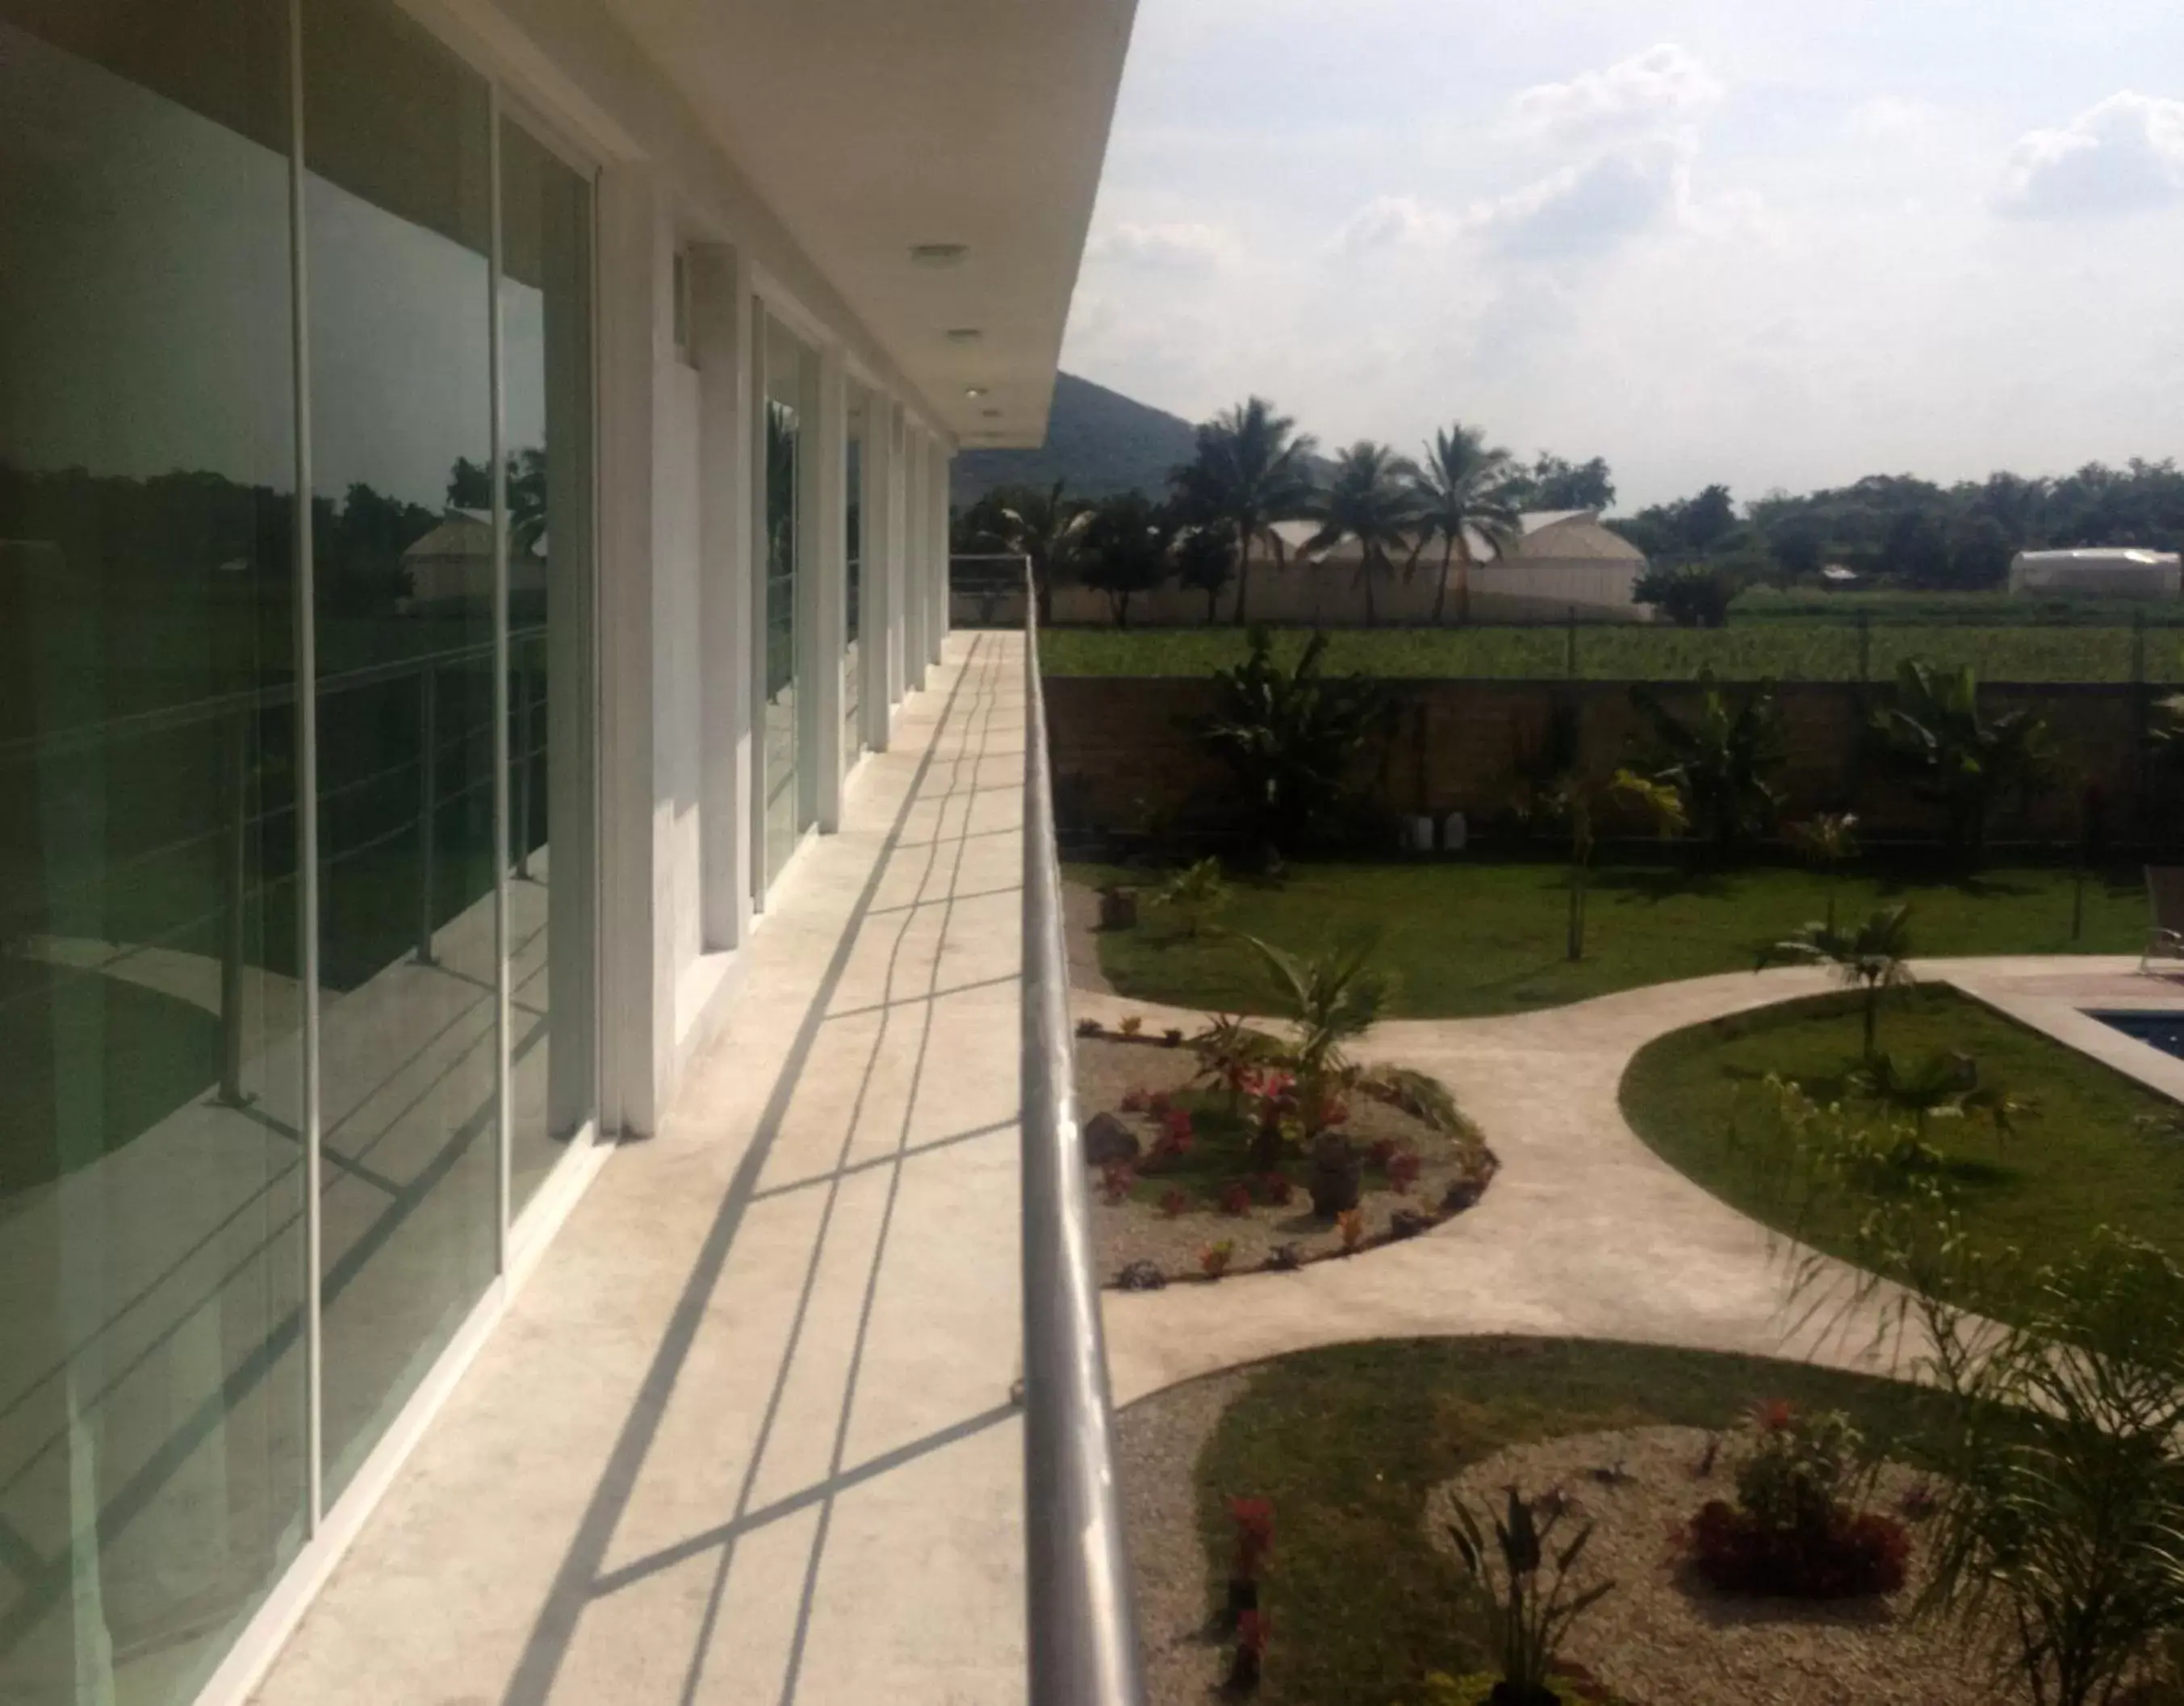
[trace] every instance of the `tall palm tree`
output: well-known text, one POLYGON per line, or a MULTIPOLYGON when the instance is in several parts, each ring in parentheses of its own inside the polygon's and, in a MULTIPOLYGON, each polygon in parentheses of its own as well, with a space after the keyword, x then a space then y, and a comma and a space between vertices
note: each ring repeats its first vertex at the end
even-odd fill
POLYGON ((1022 555, 1028 560, 1042 624, 1050 622, 1054 588, 1076 563, 1091 506, 1067 494, 1065 482, 1057 480, 1048 488, 1027 488, 1010 493, 998 510, 998 535, 1007 549, 1022 555))
POLYGON ((1278 415, 1268 400, 1254 396, 1198 427, 1194 457, 1170 476, 1187 519, 1226 532, 1234 550, 1238 577, 1236 625, 1248 625, 1249 559, 1253 544, 1263 538, 1270 543, 1279 562, 1284 549, 1272 525, 1302 514, 1313 490, 1309 462, 1316 444, 1310 436, 1295 432, 1293 418, 1278 415))
POLYGON ((1520 537, 1514 484, 1520 472, 1507 449, 1486 445, 1483 431, 1459 424, 1436 432, 1416 476, 1422 543, 1437 537, 1442 541, 1441 575, 1435 595, 1434 621, 1443 621, 1451 566, 1457 569, 1459 622, 1468 622, 1472 532, 1485 538, 1497 556, 1505 555, 1520 537))
POLYGON ((1321 550, 1346 539, 1356 539, 1361 552, 1358 577, 1364 588, 1367 626, 1375 623, 1374 577, 1394 573, 1391 550, 1407 547, 1419 519, 1415 468, 1386 446, 1362 439, 1339 454, 1329 485, 1314 497, 1308 513, 1321 524, 1306 549, 1321 550))

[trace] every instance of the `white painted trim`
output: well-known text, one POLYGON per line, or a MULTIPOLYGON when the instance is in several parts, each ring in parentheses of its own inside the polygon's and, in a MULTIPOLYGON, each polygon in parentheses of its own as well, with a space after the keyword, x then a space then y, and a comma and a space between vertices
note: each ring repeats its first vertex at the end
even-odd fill
POLYGON ((811 699, 816 729, 811 760, 816 783, 816 822, 822 833, 834 833, 840 827, 843 782, 850 755, 844 753, 844 647, 846 643, 847 477, 847 403, 840 346, 823 343, 818 351, 815 408, 805 444, 811 468, 815 526, 811 565, 815 573, 811 699))
POLYGON ((861 672, 861 709, 865 747, 868 752, 886 751, 891 744, 893 697, 889 674, 896 606, 894 577, 894 404, 881 392, 867 391, 861 463, 861 504, 860 666, 861 672))
POLYGON ((540 1183, 532 1198, 517 1214, 510 1230, 509 1266, 506 1277, 511 1297, 519 1295, 574 1208, 617 1146, 601 1136, 596 1121, 591 1121, 571 1140, 566 1152, 540 1183))

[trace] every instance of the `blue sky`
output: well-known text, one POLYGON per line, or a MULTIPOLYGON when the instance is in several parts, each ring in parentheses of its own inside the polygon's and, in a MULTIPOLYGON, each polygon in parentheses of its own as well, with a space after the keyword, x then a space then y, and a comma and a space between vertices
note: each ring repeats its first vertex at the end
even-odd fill
POLYGON ((1889 471, 1953 480, 1994 469, 2059 472, 2088 460, 2184 455, 2184 7, 2148 1, 1721 0, 1687 4, 1544 0, 1520 8, 1443 0, 1143 0, 1062 365, 1192 420, 1257 390, 1330 444, 1371 435, 1410 449, 1438 424, 1477 422, 1512 449, 1609 458, 1625 509, 1725 480, 1741 499, 1889 471))

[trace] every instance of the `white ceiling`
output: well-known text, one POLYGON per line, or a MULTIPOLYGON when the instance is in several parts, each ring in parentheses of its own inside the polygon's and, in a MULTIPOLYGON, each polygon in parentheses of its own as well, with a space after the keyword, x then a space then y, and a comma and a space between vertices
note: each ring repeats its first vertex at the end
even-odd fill
POLYGON ((1136 0, 606 0, 610 8, 677 87, 734 163, 965 446, 1034 446, 1043 438, 1064 327, 1104 154, 1136 0), (943 268, 913 262, 913 246, 965 244, 966 258, 943 268), (975 343, 951 343, 950 328, 977 328, 975 343))

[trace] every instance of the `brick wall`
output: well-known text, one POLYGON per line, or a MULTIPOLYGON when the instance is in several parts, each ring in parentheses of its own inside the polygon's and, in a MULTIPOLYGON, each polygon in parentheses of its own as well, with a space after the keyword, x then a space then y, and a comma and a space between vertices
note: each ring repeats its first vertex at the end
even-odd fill
MULTIPOLYGON (((1574 717, 1580 760, 1589 774, 1604 777, 1624 760, 1646 728, 1624 683, 1446 680, 1388 683, 1396 712, 1387 736, 1362 757, 1356 783, 1371 805, 1396 814, 1464 812, 1483 830, 1510 823, 1520 763, 1546 751, 1558 709, 1574 717)), ((1190 729, 1212 706, 1212 683, 1199 677, 1048 677, 1058 817, 1065 835, 1135 830, 1165 822, 1214 830, 1234 821, 1235 802, 1225 772, 1206 755, 1190 729)), ((2007 801, 1991 827, 1992 839, 2072 844, 2079 838, 2082 791, 2096 784, 2108 794, 2107 828, 2113 838, 2142 832, 2137 695, 2131 687, 2073 683, 1986 686, 1982 700, 1992 711, 2026 705, 2045 720, 2057 760, 2054 782, 2024 810, 2007 801)), ((1870 838, 1930 838, 1938 829, 1938 813, 1878 772, 1863 750, 1868 706, 1885 703, 1886 688, 1816 683, 1783 684, 1775 690, 1786 725, 1789 760, 1775 778, 1792 818, 1817 811, 1856 810, 1870 838)), ((1688 715, 1700 697, 1696 686, 1670 683, 1656 687, 1664 703, 1688 715)))

